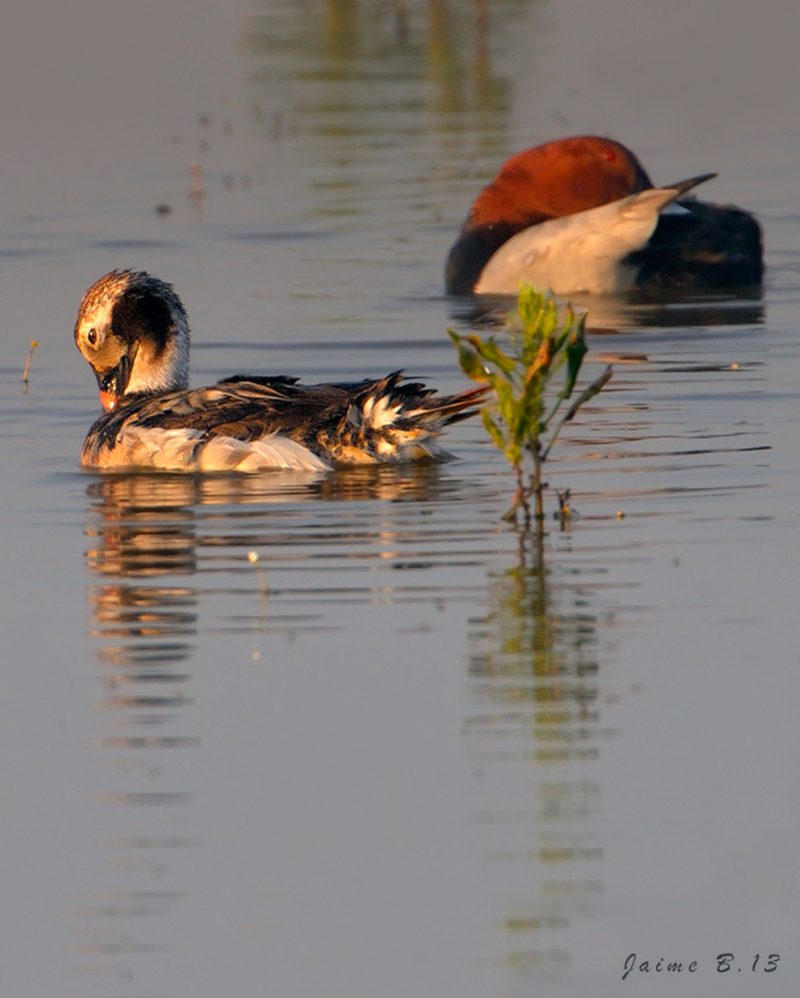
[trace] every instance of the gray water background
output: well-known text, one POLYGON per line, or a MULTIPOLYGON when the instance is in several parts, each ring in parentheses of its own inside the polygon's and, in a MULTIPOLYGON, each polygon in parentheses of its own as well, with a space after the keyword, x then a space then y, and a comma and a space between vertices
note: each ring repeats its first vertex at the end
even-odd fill
POLYGON ((484 25, 472 4, 410 2, 405 23, 390 4, 174 1, 136 3, 8 5, 0 38, 0 117, 4 131, 0 212, 3 670, 0 993, 11 998, 215 998, 221 994, 316 998, 797 994, 798 980, 797 766, 798 340, 798 14, 792 2, 646 5, 615 0, 496 0, 484 25), (571 489, 579 517, 566 534, 550 528, 545 578, 525 574, 517 535, 500 521, 511 481, 476 423, 457 426, 448 441, 459 460, 442 468, 244 479, 85 475, 76 465, 83 436, 97 409, 94 382, 71 337, 82 290, 112 266, 145 268, 174 283, 193 320, 193 383, 240 371, 298 374, 307 380, 380 375, 399 366, 447 391, 463 385, 445 329, 469 323, 441 293, 442 261, 472 197, 512 150, 577 131, 611 134, 633 146, 658 182, 718 169, 705 194, 756 210, 765 227, 768 270, 763 300, 705 299, 653 307, 594 301, 588 377, 614 361, 615 379, 564 437, 550 479, 571 489), (620 977, 629 953, 699 963, 695 974, 620 977), (19 378, 31 338, 39 341, 26 394, 19 378), (737 959, 724 979, 715 966, 722 951, 737 959), (781 954, 777 972, 763 974, 768 953, 781 954))

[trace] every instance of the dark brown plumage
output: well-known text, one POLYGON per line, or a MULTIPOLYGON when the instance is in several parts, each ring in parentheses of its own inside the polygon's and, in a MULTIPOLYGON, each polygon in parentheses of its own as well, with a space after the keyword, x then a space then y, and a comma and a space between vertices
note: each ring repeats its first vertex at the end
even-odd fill
POLYGON ((106 412, 97 419, 85 439, 82 464, 102 468, 156 468, 197 471, 224 470, 253 471, 274 467, 318 471, 340 464, 359 464, 445 458, 435 440, 446 427, 477 412, 488 388, 483 386, 445 397, 417 381, 404 381, 400 371, 379 379, 347 383, 302 385, 297 378, 236 375, 204 388, 188 389, 189 330, 185 310, 170 286, 143 272, 115 271, 98 280, 84 296, 75 327, 75 341, 95 372, 106 412))

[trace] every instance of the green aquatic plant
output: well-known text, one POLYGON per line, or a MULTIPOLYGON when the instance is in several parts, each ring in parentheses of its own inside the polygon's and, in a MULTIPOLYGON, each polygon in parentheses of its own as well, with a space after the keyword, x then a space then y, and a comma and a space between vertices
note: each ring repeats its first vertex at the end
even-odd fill
MULTIPOLYGON (((482 411, 483 425, 496 446, 505 456, 514 471, 516 487, 512 505, 503 518, 516 522, 521 513, 526 530, 531 524, 531 498, 538 528, 543 530, 544 510, 544 492, 543 467, 564 425, 572 420, 581 407, 599 392, 613 375, 610 366, 563 410, 563 404, 571 398, 588 348, 585 333, 586 313, 576 314, 569 304, 561 310, 554 300, 530 287, 521 289, 516 310, 510 314, 507 326, 507 344, 502 348, 494 337, 482 338, 474 332, 464 336, 450 329, 449 334, 457 349, 461 368, 468 378, 491 385, 493 397, 482 411), (563 386, 555 395, 552 381, 559 371, 563 371, 563 386)), ((569 491, 558 495, 562 518, 568 516, 569 491)))

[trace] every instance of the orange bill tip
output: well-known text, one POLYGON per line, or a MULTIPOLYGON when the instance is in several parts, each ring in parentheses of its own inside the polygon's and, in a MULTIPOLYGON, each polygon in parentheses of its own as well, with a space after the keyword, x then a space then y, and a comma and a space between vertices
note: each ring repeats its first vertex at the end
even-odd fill
POLYGON ((112 411, 116 408, 118 401, 118 397, 114 394, 101 390, 99 393, 100 402, 104 410, 108 412, 112 411))

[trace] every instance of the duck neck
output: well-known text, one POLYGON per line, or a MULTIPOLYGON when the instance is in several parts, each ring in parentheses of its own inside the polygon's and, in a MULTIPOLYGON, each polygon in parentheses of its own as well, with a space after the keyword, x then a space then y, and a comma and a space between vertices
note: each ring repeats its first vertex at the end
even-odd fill
POLYGON ((162 346, 146 339, 140 342, 133 362, 131 375, 127 387, 127 393, 163 394, 167 392, 186 389, 189 385, 189 352, 190 340, 188 324, 183 315, 175 318, 174 326, 162 346))

